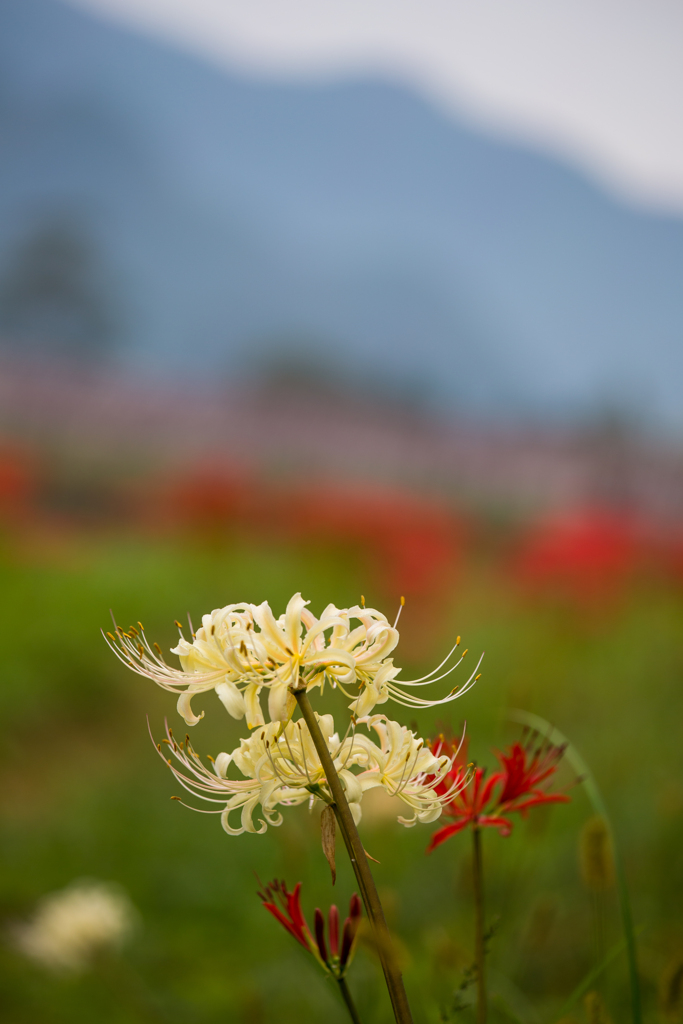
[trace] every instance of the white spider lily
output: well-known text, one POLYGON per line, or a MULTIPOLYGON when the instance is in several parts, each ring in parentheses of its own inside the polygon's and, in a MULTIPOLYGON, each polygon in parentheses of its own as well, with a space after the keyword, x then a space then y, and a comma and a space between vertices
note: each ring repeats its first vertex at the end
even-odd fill
POLYGON ((204 714, 195 715, 190 704, 194 695, 213 689, 233 718, 245 717, 250 730, 265 724, 260 701, 261 688, 268 689, 268 713, 272 722, 289 722, 295 706, 292 687, 323 688, 326 681, 352 699, 350 707, 357 718, 369 714, 375 706, 391 698, 411 708, 445 703, 466 692, 476 679, 478 666, 464 684, 439 700, 425 700, 402 688, 428 685, 447 676, 465 657, 448 666, 461 638, 440 666, 422 679, 394 682, 400 671, 389 656, 398 642, 398 630, 377 610, 358 605, 344 610, 328 604, 318 620, 310 611, 299 593, 291 598, 283 615, 276 619, 267 603, 230 605, 203 616, 201 627, 187 641, 179 623, 180 641, 172 651, 180 657, 179 669, 167 664, 158 645, 150 645, 141 624, 126 631, 116 626, 116 634, 107 634, 110 645, 125 665, 178 695, 178 711, 188 725, 195 725, 204 714))
MULTIPOLYGON (((270 723, 257 729, 232 752, 218 754, 211 770, 203 764, 186 735, 185 742, 178 742, 167 726, 166 750, 159 744, 157 748, 171 768, 175 777, 187 791, 204 800, 221 806, 203 813, 220 813, 223 827, 229 834, 236 835, 246 831, 261 834, 266 831, 268 825, 278 826, 283 821, 277 805, 292 806, 308 801, 311 805, 318 799, 331 804, 332 799, 321 763, 307 727, 302 721, 290 722, 283 727, 277 722, 270 723), (229 821, 234 811, 241 811, 241 823, 238 828, 229 821), (260 804, 264 817, 255 825, 253 819, 254 810, 260 804), (231 765, 235 765, 244 778, 230 778, 228 774, 231 765), (172 753, 182 768, 176 766, 166 753, 172 753)), ((361 748, 348 733, 341 742, 334 730, 332 715, 316 716, 338 773, 347 789, 347 795, 354 818, 361 820, 360 799, 362 795, 348 766, 354 763, 354 754, 361 755, 361 748)))
MULTIPOLYGON (((223 827, 231 836, 247 832, 263 834, 269 825, 278 826, 283 822, 278 806, 292 806, 307 802, 312 807, 316 801, 333 802, 323 768, 307 727, 302 720, 284 725, 274 722, 258 728, 231 753, 220 753, 209 768, 204 765, 187 738, 179 743, 168 726, 164 749, 160 743, 157 748, 180 784, 191 794, 217 806, 213 810, 191 807, 204 813, 220 814, 223 827), (255 824, 253 818, 258 804, 264 816, 255 824), (243 778, 231 778, 229 772, 233 764, 243 778), (240 813, 240 826, 230 821, 235 813, 240 813), (177 765, 168 756, 172 752, 177 765)), ((453 766, 449 756, 435 757, 424 742, 407 729, 381 715, 368 719, 366 723, 378 733, 380 746, 367 736, 357 734, 354 722, 341 741, 335 730, 332 715, 316 716, 357 824, 361 818, 361 800, 366 791, 382 785, 391 796, 397 796, 411 808, 413 817, 397 819, 405 825, 436 820, 445 804, 456 795, 455 791, 439 796, 435 791, 453 766)), ((468 781, 466 777, 457 787, 458 792, 468 781)))
MULTIPOLYGON (((445 790, 443 783, 453 764, 453 759, 445 755, 435 756, 425 742, 410 730, 384 715, 376 715, 360 720, 377 733, 379 745, 368 739, 363 745, 367 753, 367 770, 356 777, 364 792, 381 785, 390 796, 395 796, 407 804, 413 813, 409 818, 399 816, 398 821, 409 827, 417 821, 428 823, 437 819, 444 809, 470 781, 470 774, 466 773, 456 782, 445 790)), ((361 742, 366 738, 358 735, 356 740, 361 742)), ((357 758, 356 764, 365 763, 357 758)))
POLYGON ((15 945, 24 954, 51 971, 76 973, 86 969, 97 956, 107 950, 119 947, 131 934, 137 922, 137 913, 125 892, 115 885, 84 879, 73 883, 66 888, 50 894, 43 899, 32 919, 16 926, 9 934, 15 945))

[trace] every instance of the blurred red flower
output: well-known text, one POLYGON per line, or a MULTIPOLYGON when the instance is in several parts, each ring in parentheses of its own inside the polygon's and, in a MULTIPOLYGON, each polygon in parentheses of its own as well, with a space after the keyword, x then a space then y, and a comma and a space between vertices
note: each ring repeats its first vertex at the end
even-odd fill
POLYGON ((207 531, 212 535, 223 533, 248 521, 253 508, 261 497, 261 488, 240 465, 212 460, 177 467, 174 472, 154 479, 140 497, 139 510, 142 519, 158 530, 160 525, 167 528, 193 531, 203 536, 207 531))
POLYGON ((370 555, 370 567, 374 568, 378 583, 389 593, 425 597, 451 583, 458 569, 462 546, 463 524, 450 507, 441 500, 402 489, 349 483, 343 486, 334 486, 321 482, 315 486, 291 491, 280 518, 280 526, 289 525, 292 531, 311 541, 355 545, 370 555))
POLYGON ((580 509, 566 514, 549 518, 535 525, 523 539, 514 562, 515 575, 524 583, 530 586, 556 590, 584 599, 618 590, 643 562, 648 554, 644 527, 630 515, 602 509, 580 509))
POLYGON ((498 804, 507 812, 524 812, 532 806, 543 803, 568 802, 569 798, 562 794, 549 794, 539 787, 553 775, 564 752, 565 746, 555 746, 545 742, 533 750, 534 737, 528 745, 524 746, 519 742, 514 743, 506 753, 498 751, 496 755, 503 769, 501 773, 503 785, 498 804))
POLYGON ((0 442, 0 518, 24 518, 36 504, 40 483, 37 458, 29 450, 18 445, 12 445, 6 442, 0 442))

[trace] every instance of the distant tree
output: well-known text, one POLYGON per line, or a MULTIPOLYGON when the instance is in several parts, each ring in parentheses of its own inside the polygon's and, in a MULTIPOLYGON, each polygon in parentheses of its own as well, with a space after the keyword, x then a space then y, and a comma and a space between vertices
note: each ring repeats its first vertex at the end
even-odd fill
POLYGON ((106 348, 111 339, 113 328, 109 307, 99 275, 98 258, 94 245, 79 224, 66 219, 44 223, 22 240, 11 256, 4 275, 0 282, 0 331, 4 342, 29 351, 48 351, 67 356, 97 356, 106 348))

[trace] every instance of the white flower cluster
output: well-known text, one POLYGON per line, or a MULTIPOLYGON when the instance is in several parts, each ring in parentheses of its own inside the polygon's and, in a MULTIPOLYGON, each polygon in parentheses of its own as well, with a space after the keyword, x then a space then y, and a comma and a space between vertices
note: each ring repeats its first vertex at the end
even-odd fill
POLYGON ((120 946, 133 930, 137 920, 137 914, 127 895, 116 886, 83 879, 45 897, 31 920, 17 925, 13 931, 14 945, 25 955, 51 971, 75 973, 84 970, 98 953, 120 946))
POLYGON ((480 662, 465 683, 438 700, 424 700, 409 690, 434 683, 449 675, 462 661, 467 651, 447 669, 446 665, 459 646, 460 638, 443 663, 422 679, 394 682, 401 671, 389 656, 399 642, 398 630, 377 610, 360 606, 342 610, 331 604, 316 619, 299 593, 291 598, 284 613, 276 619, 267 603, 229 605, 203 616, 202 625, 189 641, 182 635, 173 652, 179 656, 180 669, 167 664, 158 645, 150 645, 141 624, 126 631, 118 627, 115 634, 108 634, 109 643, 124 664, 170 691, 179 693, 178 710, 188 726, 195 725, 203 715, 194 713, 190 702, 195 695, 213 689, 234 719, 245 718, 251 730, 265 724, 260 698, 262 688, 268 691, 268 712, 271 722, 289 721, 295 706, 291 685, 324 689, 325 683, 338 687, 351 699, 350 710, 360 718, 390 698, 409 707, 429 707, 449 702, 466 692, 476 680, 480 662))
MULTIPOLYGON (((269 825, 281 825, 282 817, 276 807, 318 802, 333 803, 321 762, 306 724, 301 720, 283 725, 270 723, 256 730, 231 753, 220 753, 213 763, 213 771, 207 768, 192 747, 189 736, 179 743, 167 728, 166 751, 160 743, 157 749, 167 761, 180 784, 189 792, 203 800, 221 805, 209 813, 219 813, 224 830, 233 835, 249 832, 264 833, 269 825), (254 825, 253 816, 258 804, 264 816, 254 825), (233 764, 243 778, 231 778, 228 771, 233 764), (230 823, 234 812, 241 812, 239 825, 230 823), (180 768, 166 755, 171 752, 180 768)), ((398 797, 408 808, 409 816, 397 818, 404 825, 434 821, 469 780, 465 778, 445 788, 442 783, 453 764, 447 755, 436 756, 412 731, 382 715, 357 720, 375 731, 378 742, 356 730, 356 722, 352 723, 342 740, 336 732, 332 715, 315 715, 343 786, 355 822, 360 822, 362 796, 370 789, 382 787, 388 795, 398 797)))
POLYGON ((350 699, 350 725, 340 740, 331 715, 316 715, 322 735, 319 745, 326 744, 355 820, 360 820, 362 794, 378 786, 407 805, 408 817, 398 817, 404 825, 433 821, 469 780, 467 776, 450 789, 444 780, 452 766, 452 757, 434 755, 424 741, 396 722, 371 712, 389 699, 410 707, 428 707, 449 702, 466 692, 478 678, 479 663, 460 687, 433 701, 416 696, 411 689, 440 681, 460 665, 467 651, 455 658, 460 639, 439 666, 423 678, 395 683, 400 671, 390 656, 398 643, 397 619, 392 626, 383 614, 362 604, 345 610, 329 604, 317 619, 299 593, 291 598, 284 613, 276 619, 268 604, 233 604, 204 615, 201 626, 188 641, 183 634, 173 652, 180 658, 180 668, 167 664, 158 645, 150 645, 142 625, 108 635, 110 644, 125 665, 178 695, 178 711, 189 726, 201 720, 191 707, 192 697, 213 689, 234 719, 245 718, 251 733, 232 753, 220 753, 210 769, 204 765, 188 739, 178 743, 169 728, 160 751, 181 784, 192 794, 217 806, 203 813, 220 813, 224 829, 231 834, 263 831, 283 821, 278 807, 317 802, 333 803, 326 775, 307 725, 291 719, 300 693, 329 685, 340 690, 350 699), (269 724, 265 724, 260 691, 266 690, 269 724), (356 730, 361 723, 376 733, 376 740, 356 730), (254 811, 259 804, 263 816, 254 824, 254 811))

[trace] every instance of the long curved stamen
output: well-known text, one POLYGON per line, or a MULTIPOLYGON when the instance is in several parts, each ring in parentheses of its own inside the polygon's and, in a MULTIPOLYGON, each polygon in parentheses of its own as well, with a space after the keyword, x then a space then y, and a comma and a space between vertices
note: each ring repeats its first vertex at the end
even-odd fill
MULTIPOLYGON (((412 767, 408 773, 408 776, 404 785, 403 786, 403 790, 408 785, 411 780, 414 776, 413 775, 419 756, 421 748, 421 745, 418 745, 412 767)), ((398 793, 401 789, 400 783, 398 793)))
MULTIPOLYGON (((182 759, 174 752, 176 757, 185 768, 193 774, 198 781, 191 784, 200 786, 208 791, 216 791, 217 785, 221 781, 227 783, 229 780, 221 780, 216 776, 214 776, 205 769, 201 762, 197 765, 190 763, 186 760, 182 759)), ((172 765, 171 766, 172 770, 175 770, 172 765)))
MULTIPOLYGON (((237 781, 222 780, 211 773, 199 762, 201 773, 190 763, 174 739, 170 728, 166 722, 167 737, 165 741, 171 747, 171 751, 179 762, 196 776, 196 780, 189 779, 185 776, 165 757, 160 744, 156 744, 148 721, 148 731, 159 756, 170 769, 177 780, 190 794, 207 802, 215 802, 224 806, 227 800, 242 793, 244 798, 242 803, 248 802, 254 792, 255 786, 251 780, 237 781), (208 793, 221 793, 222 797, 208 797, 203 794, 208 793)), ((192 755, 198 760, 197 756, 192 750, 192 755)))
POLYGON ((228 795, 222 798, 210 797, 202 795, 198 790, 203 789, 209 792, 208 787, 203 787, 189 781, 176 769, 170 764, 171 770, 178 783, 188 792, 192 795, 207 802, 211 802, 220 804, 224 807, 228 798, 228 795))
POLYGON ((301 753, 302 751, 303 764, 307 780, 308 780, 309 784, 313 784, 309 774, 307 764, 306 756, 305 752, 303 732, 300 720, 297 724, 299 731, 300 735, 301 753))
POLYGON ((242 781, 224 780, 217 777, 213 778, 208 772, 204 780, 197 780, 189 779, 178 770, 169 760, 164 758, 174 775, 189 791, 203 799, 224 803, 226 799, 242 792, 251 791, 255 788, 253 782, 249 780, 242 781), (202 796, 199 791, 213 793, 222 793, 222 799, 216 799, 202 796))
POLYGON ((466 719, 463 724, 463 729, 461 737, 457 747, 453 756, 453 759, 457 758, 465 740, 467 725, 466 719))
POLYGON ((446 671, 440 675, 424 680, 411 681, 397 680, 401 685, 414 686, 427 686, 446 678, 457 669, 464 659, 467 653, 467 649, 456 662, 446 671))
MULTIPOLYGON (((288 780, 285 774, 282 774, 276 765, 270 750, 270 741, 266 740, 265 743, 266 752, 274 773, 281 783, 286 786, 290 780, 288 780)), ((294 776, 292 775, 290 779, 294 776)))
MULTIPOLYGON (((356 720, 355 716, 352 716, 349 728, 352 729, 352 737, 350 747, 344 762, 341 766, 340 771, 345 769, 353 753, 354 749, 356 726, 356 720)), ((345 735, 344 740, 340 746, 341 750, 343 747, 343 743, 347 740, 349 730, 348 727, 345 735)))
POLYGON ((304 775, 304 771, 303 773, 296 762, 296 759, 291 747, 287 733, 286 728, 283 733, 284 738, 291 758, 292 763, 296 766, 298 773, 302 776, 304 775))
MULTIPOLYGON (((191 784, 196 785, 200 785, 210 791, 215 791, 217 782, 222 781, 227 782, 227 780, 220 780, 212 773, 208 771, 194 751, 188 747, 188 753, 192 761, 188 760, 188 756, 182 756, 178 746, 174 744, 173 738, 172 737, 162 742, 170 743, 175 757, 179 762, 200 781, 191 784)), ((172 771, 176 771, 175 770, 171 764, 172 771)))
MULTIPOLYGON (((256 658, 263 670, 263 675, 264 679, 268 677, 272 679, 276 678, 277 673, 267 667, 266 661, 264 662, 262 653, 255 643, 251 643, 250 646, 256 658)), ((245 643, 245 649, 248 649, 245 643)))
POLYGON ((473 770, 469 768, 462 780, 455 780, 452 785, 446 793, 438 797, 443 806, 445 806, 449 803, 470 784, 473 774, 473 770))
POLYGON ((180 805, 197 813, 212 814, 223 814, 222 810, 212 810, 201 808, 194 807, 194 806, 184 802, 181 798, 177 797, 173 797, 170 799, 177 801, 180 805))
MULTIPOLYGON (((266 747, 270 762, 277 777, 286 786, 291 786, 292 783, 297 783, 297 776, 303 778, 305 773, 301 772, 293 757, 291 764, 285 757, 279 767, 276 765, 270 752, 269 741, 266 741, 266 747), (293 769, 289 775, 282 769, 285 764, 288 769, 293 769)), ((278 746, 277 739, 274 746, 278 746)))
MULTIPOLYGON (((244 640, 241 640, 239 647, 235 647, 235 642, 233 636, 233 629, 228 625, 226 629, 227 640, 234 658, 236 662, 246 670, 243 674, 247 677, 244 682, 251 681, 251 674, 253 670, 259 674, 257 669, 253 665, 249 656, 249 652, 244 640)), ((254 648, 254 653, 256 658, 265 670, 264 666, 260 658, 258 651, 254 648)), ((263 678, 264 682, 268 674, 267 671, 264 671, 263 678)))
MULTIPOLYGON (((185 672, 181 669, 174 669, 165 662, 157 645, 155 644, 156 651, 152 649, 141 627, 133 637, 117 626, 115 635, 103 634, 108 646, 125 666, 149 678, 170 692, 181 693, 200 687, 210 688, 231 675, 233 671, 228 664, 202 672, 185 672)), ((256 648, 253 652, 259 663, 257 667, 247 656, 246 662, 239 657, 238 650, 234 645, 232 631, 227 630, 228 642, 234 658, 240 664, 244 666, 242 679, 234 680, 237 686, 246 686, 256 678, 261 685, 266 685, 278 677, 278 673, 268 669, 256 648)))
POLYGON ((414 685, 430 679, 434 675, 439 672, 441 668, 445 665, 453 654, 457 649, 461 641, 461 637, 458 636, 454 645, 440 664, 428 674, 415 680, 409 681, 405 681, 405 685, 414 685))
POLYGON ((125 666, 151 679, 163 688, 178 693, 191 688, 192 684, 203 685, 207 683, 212 685, 226 675, 226 670, 215 670, 205 673, 185 674, 180 670, 174 670, 163 661, 149 647, 145 638, 146 652, 141 655, 137 649, 131 649, 128 636, 121 637, 119 633, 119 642, 103 633, 105 640, 112 651, 125 666), (154 664, 149 664, 150 659, 154 664))
POLYGON ((393 793, 391 793, 387 786, 387 790, 390 796, 397 796, 401 791, 402 786, 406 771, 407 765, 410 759, 410 751, 406 756, 404 765, 402 773, 399 781, 393 793))
MULTIPOLYGON (((165 661, 162 655, 159 647, 155 644, 153 649, 148 640, 143 629, 140 634, 140 640, 146 654, 151 660, 155 664, 161 669, 173 673, 174 671, 165 661)), ((140 654, 139 649, 135 652, 140 658, 145 656, 140 654)))
POLYGON ((192 794, 210 802, 224 803, 228 796, 236 795, 234 789, 231 793, 227 786, 221 786, 220 781, 227 781, 216 778, 215 782, 212 780, 202 782, 189 779, 180 772, 172 763, 169 759, 164 758, 163 752, 159 751, 160 755, 169 767, 177 781, 192 794), (204 792, 216 793, 221 791, 225 794, 223 799, 203 796, 200 790, 204 792))
POLYGON ((453 692, 444 698, 433 701, 425 700, 414 697, 410 694, 406 694, 394 687, 389 687, 389 691, 392 698, 395 702, 409 708, 434 707, 448 703, 463 695, 472 687, 468 686, 453 692))
POLYGON ((466 693, 474 684, 480 676, 477 673, 483 659, 484 654, 482 654, 472 674, 461 687, 453 691, 444 698, 434 701, 425 700, 404 692, 392 682, 387 682, 387 688, 393 698, 399 703, 401 703, 408 707, 418 707, 427 706, 431 707, 447 703, 466 693))
MULTIPOLYGON (((331 683, 332 688, 337 688, 349 699, 353 700, 357 698, 360 694, 353 694, 348 692, 340 682, 332 677, 333 681, 331 683)), ((356 674, 361 681, 365 682, 361 673, 359 672, 356 674)))

